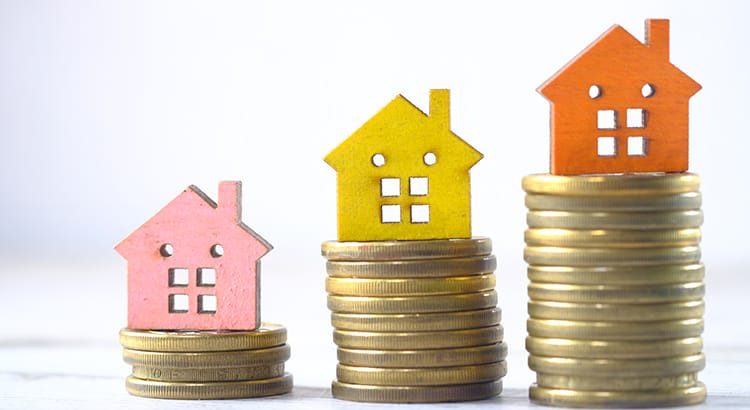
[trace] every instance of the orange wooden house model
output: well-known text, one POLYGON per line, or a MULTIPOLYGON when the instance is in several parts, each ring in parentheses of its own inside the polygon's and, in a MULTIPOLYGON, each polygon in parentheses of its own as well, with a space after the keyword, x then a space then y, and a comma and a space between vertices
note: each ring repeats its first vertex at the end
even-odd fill
POLYGON ((669 56, 669 20, 646 20, 646 43, 642 43, 618 25, 612 27, 537 90, 551 102, 551 173, 561 175, 644 172, 680 172, 688 170, 688 100, 702 87, 671 63, 669 56))

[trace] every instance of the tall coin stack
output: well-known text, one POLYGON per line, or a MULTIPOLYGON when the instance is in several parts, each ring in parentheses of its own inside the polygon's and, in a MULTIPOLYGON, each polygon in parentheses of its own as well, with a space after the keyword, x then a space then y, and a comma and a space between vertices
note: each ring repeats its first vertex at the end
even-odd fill
POLYGON ((703 220, 698 176, 690 173, 654 174, 579 176, 530 175, 523 179, 526 200, 528 229, 525 234, 526 246, 524 256, 529 265, 528 337, 526 341, 530 368, 536 372, 536 383, 530 387, 530 399, 541 404, 576 407, 651 407, 695 404, 705 400, 706 390, 696 374, 705 367, 705 359, 702 353, 704 267, 700 260, 700 228, 703 220))
POLYGON ((332 385, 332 396, 341 399, 366 402, 434 402, 474 400, 497 396, 502 390, 501 378, 505 375, 507 347, 502 341, 501 311, 496 306, 495 276, 496 260, 491 253, 491 241, 487 238, 413 241, 343 242, 330 241, 322 244, 322 253, 327 259, 327 276, 326 286, 338 358, 337 378, 332 385))
POLYGON ((285 362, 290 356, 290 347, 286 344, 287 332, 284 326, 265 323, 256 331, 164 331, 121 329, 120 334, 124 361, 133 367, 132 375, 126 379, 126 388, 130 394, 143 397, 173 399, 225 399, 258 397, 281 394, 291 391, 293 384, 292 375, 285 372, 285 362))

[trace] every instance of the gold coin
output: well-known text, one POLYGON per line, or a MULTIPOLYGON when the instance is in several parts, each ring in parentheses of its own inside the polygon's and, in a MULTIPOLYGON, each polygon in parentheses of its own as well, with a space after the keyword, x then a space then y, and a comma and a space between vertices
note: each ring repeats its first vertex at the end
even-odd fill
POLYGON ((589 230, 546 228, 530 229, 525 231, 525 241, 527 245, 532 246, 615 248, 640 248, 663 247, 674 247, 698 245, 701 239, 701 230, 696 228, 661 230, 609 230, 603 229, 589 230))
POLYGON ((476 275, 493 272, 497 265, 496 257, 491 255, 465 257, 445 259, 433 259, 386 261, 326 261, 327 275, 334 277, 389 278, 407 278, 459 276, 476 275))
POLYGON ((339 364, 336 372, 338 381, 346 383, 371 385, 392 386, 426 386, 449 385, 475 383, 492 381, 502 378, 507 372, 506 362, 498 362, 478 365, 424 368, 388 368, 358 367, 339 364))
POLYGON ((672 303, 663 303, 632 305, 624 304, 576 303, 545 301, 532 301, 528 301, 528 313, 530 317, 537 319, 593 321, 626 322, 642 322, 702 318, 705 311, 705 304, 703 300, 672 303))
POLYGON ((351 330, 381 332, 453 330, 486 327, 500 323, 501 317, 501 308, 489 308, 485 309, 455 312, 423 313, 397 314, 360 314, 331 312, 331 323, 333 327, 342 330, 351 330))
POLYGON ((699 228, 703 222, 703 214, 701 210, 688 210, 684 211, 634 212, 579 212, 557 211, 527 211, 527 223, 530 228, 581 229, 610 229, 655 230, 691 228, 699 228))
POLYGON ((496 281, 493 273, 488 274, 456 277, 426 278, 382 279, 360 278, 348 278, 326 277, 326 291, 330 294, 349 296, 414 296, 435 295, 469 293, 490 290, 494 289, 496 281))
POLYGON ((337 360, 342 364, 353 366, 387 368, 410 367, 419 367, 424 368, 458 366, 464 366, 491 363, 505 360, 507 353, 507 346, 504 342, 487 345, 460 348, 440 349, 408 350, 378 350, 337 348, 337 360))
POLYGON ((293 386, 293 379, 291 374, 287 373, 283 376, 275 378, 245 381, 211 382, 200 383, 182 382, 167 382, 141 379, 131 376, 126 379, 126 389, 130 394, 143 397, 169 399, 194 400, 199 399, 226 399, 260 397, 282 394, 290 392, 293 386))
POLYGON ((283 345, 270 348, 261 349, 214 352, 157 352, 123 349, 123 358, 126 363, 135 366, 177 368, 194 368, 251 367, 272 364, 286 361, 290 356, 290 345, 283 345))
POLYGON ((530 355, 528 359, 529 368, 535 372, 570 376, 607 377, 644 377, 673 375, 698 372, 705 368, 705 356, 701 353, 692 355, 653 359, 589 359, 558 357, 547 357, 530 355))
POLYGON ((697 373, 691 373, 663 376, 637 377, 606 377, 553 375, 541 373, 536 374, 537 385, 542 387, 555 389, 574 390, 578 391, 583 390, 589 391, 593 390, 616 391, 643 391, 682 388, 688 388, 694 386, 698 383, 698 378, 697 373))
POLYGON ((525 176, 522 181, 522 188, 529 193, 580 196, 633 196, 666 195, 687 192, 699 191, 700 179, 698 175, 686 172, 682 173, 649 173, 593 175, 565 176, 546 174, 537 174, 525 176))
POLYGON ((386 333, 334 330, 333 339, 336 345, 343 348, 364 349, 412 350, 427 349, 441 349, 487 345, 501 342, 503 338, 503 329, 501 325, 482 328, 432 332, 390 332, 386 333))
POLYGON ((524 250, 524 258, 526 262, 533 265, 572 266, 641 266, 675 264, 691 264, 699 262, 701 255, 700 248, 695 246, 664 248, 627 249, 585 248, 539 247, 526 246, 524 250))
POLYGON ((699 382, 693 387, 656 390, 628 391, 588 391, 553 389, 545 388, 534 385, 529 388, 529 397, 532 401, 542 405, 566 407, 606 407, 610 408, 661 407, 684 406, 698 404, 705 401, 707 392, 705 386, 699 382))
POLYGON ((702 335, 704 324, 703 319, 699 318, 668 321, 642 322, 603 322, 533 319, 527 319, 527 329, 530 336, 554 338, 603 340, 652 340, 673 339, 689 337, 696 337, 702 335))
POLYGON ((251 331, 171 331, 141 330, 124 328, 120 332, 120 342, 122 346, 129 349, 164 352, 200 352, 257 349, 286 344, 287 332, 286 327, 276 324, 264 323, 257 330, 251 331))
POLYGON ((601 285, 579 285, 544 283, 530 283, 527 288, 529 299, 561 302, 594 303, 623 304, 644 304, 678 302, 699 300, 703 298, 705 291, 704 282, 694 282, 653 286, 601 285))
POLYGON ((332 396, 339 399, 361 402, 399 403, 421 403, 450 402, 479 400, 494 397, 502 392, 502 380, 459 385, 435 386, 385 386, 352 384, 336 381, 332 382, 332 396))
POLYGON ((354 261, 377 260, 401 260, 450 258, 471 256, 486 255, 490 254, 492 247, 491 239, 484 237, 473 237, 468 239, 443 239, 431 240, 397 241, 349 242, 330 241, 324 242, 321 248, 323 256, 329 260, 345 260, 354 261))
POLYGON ((538 356, 595 359, 637 359, 660 358, 697 354, 701 352, 703 344, 702 338, 696 337, 677 339, 642 341, 620 341, 586 340, 544 338, 531 337, 526 337, 526 348, 529 353, 538 356))
POLYGON ((380 314, 403 313, 420 313, 466 311, 495 307, 497 303, 497 293, 494 291, 449 295, 424 296, 386 297, 361 297, 328 295, 328 309, 334 312, 380 314))
POLYGON ((702 263, 683 265, 631 266, 607 266, 581 267, 559 266, 540 266, 536 265, 528 266, 527 273, 528 278, 534 282, 604 285, 656 285, 674 283, 696 282, 704 280, 705 268, 702 263))
POLYGON ((265 379, 284 376, 284 363, 273 364, 251 367, 225 367, 213 369, 207 368, 197 369, 133 366, 132 376, 142 379, 161 381, 188 382, 211 382, 230 381, 253 380, 265 379))
POLYGON ((660 211, 691 210, 700 209, 702 202, 701 192, 684 192, 684 193, 661 195, 643 196, 639 195, 633 196, 570 196, 539 194, 527 194, 525 198, 525 206, 531 210, 543 210, 585 212, 599 211, 614 212, 643 212, 660 211))

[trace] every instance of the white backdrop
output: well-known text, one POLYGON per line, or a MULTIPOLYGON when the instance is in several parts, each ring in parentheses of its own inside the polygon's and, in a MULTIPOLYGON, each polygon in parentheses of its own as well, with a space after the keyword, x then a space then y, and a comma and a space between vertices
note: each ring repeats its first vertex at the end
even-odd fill
MULTIPOLYGON (((707 341, 731 341, 750 336, 746 327, 736 326, 721 334, 711 333, 712 324, 729 318, 746 299, 750 194, 744 169, 750 149, 747 128, 750 63, 748 5, 738 1, 530 1, 524 2, 352 1, 0 1, 0 258, 1 297, 21 314, 0 313, 8 337, 39 337, 77 325, 88 327, 87 338, 115 341, 116 330, 125 324, 125 264, 111 248, 187 186, 195 183, 215 199, 218 181, 237 178, 244 182, 245 221, 276 247, 263 261, 263 318, 286 324, 295 343, 295 359, 308 358, 323 348, 326 367, 334 369, 323 283, 325 274, 319 243, 336 237, 335 174, 321 158, 399 93, 427 111, 429 88, 452 89, 452 129, 486 156, 472 171, 473 234, 492 237, 499 260, 498 284, 510 348, 523 349, 526 275, 522 255, 525 212, 520 182, 523 175, 548 171, 548 102, 534 90, 615 22, 643 40, 644 18, 671 18, 671 61, 704 86, 691 101, 691 170, 703 176, 705 222, 703 249, 708 272, 707 341), (63 295, 50 292, 42 303, 16 291, 21 286, 67 289, 63 295), (61 315, 49 320, 49 307, 54 302, 61 315), (85 306, 96 321, 74 314, 85 306)), ((315 377, 299 364, 296 371, 303 380, 315 377)))

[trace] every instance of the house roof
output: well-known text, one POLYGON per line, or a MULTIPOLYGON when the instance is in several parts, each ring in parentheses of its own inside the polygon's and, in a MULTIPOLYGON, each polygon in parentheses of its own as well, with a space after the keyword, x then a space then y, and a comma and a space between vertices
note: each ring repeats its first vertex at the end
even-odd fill
POLYGON ((158 229, 164 224, 169 227, 190 232, 196 224, 206 223, 215 226, 227 224, 235 227, 244 233, 249 243, 258 245, 264 249, 258 257, 263 256, 274 247, 241 220, 241 182, 222 182, 219 187, 220 197, 218 204, 209 197, 195 185, 191 185, 187 188, 152 217, 115 246, 116 251, 127 259, 131 254, 130 250, 135 248, 134 243, 143 239, 148 233, 158 229))
POLYGON ((326 156, 324 160, 335 169, 339 171, 349 166, 358 166, 348 158, 364 141, 371 142, 376 139, 386 146, 396 144, 402 148, 410 143, 393 137, 401 137, 392 130, 418 129, 425 132, 415 133, 412 137, 434 138, 449 149, 453 158, 451 163, 458 167, 470 168, 484 157, 481 153, 450 130, 448 90, 431 90, 430 115, 426 114, 407 99, 399 94, 390 102, 326 156))
POLYGON ((585 82, 594 83, 601 77, 608 77, 615 81, 625 76, 643 75, 646 82, 669 82, 679 84, 678 90, 688 98, 700 90, 701 86, 669 61, 669 20, 646 20, 646 44, 642 43, 619 25, 614 25, 604 33, 538 88, 539 92, 552 102, 570 94, 568 87, 585 82))

